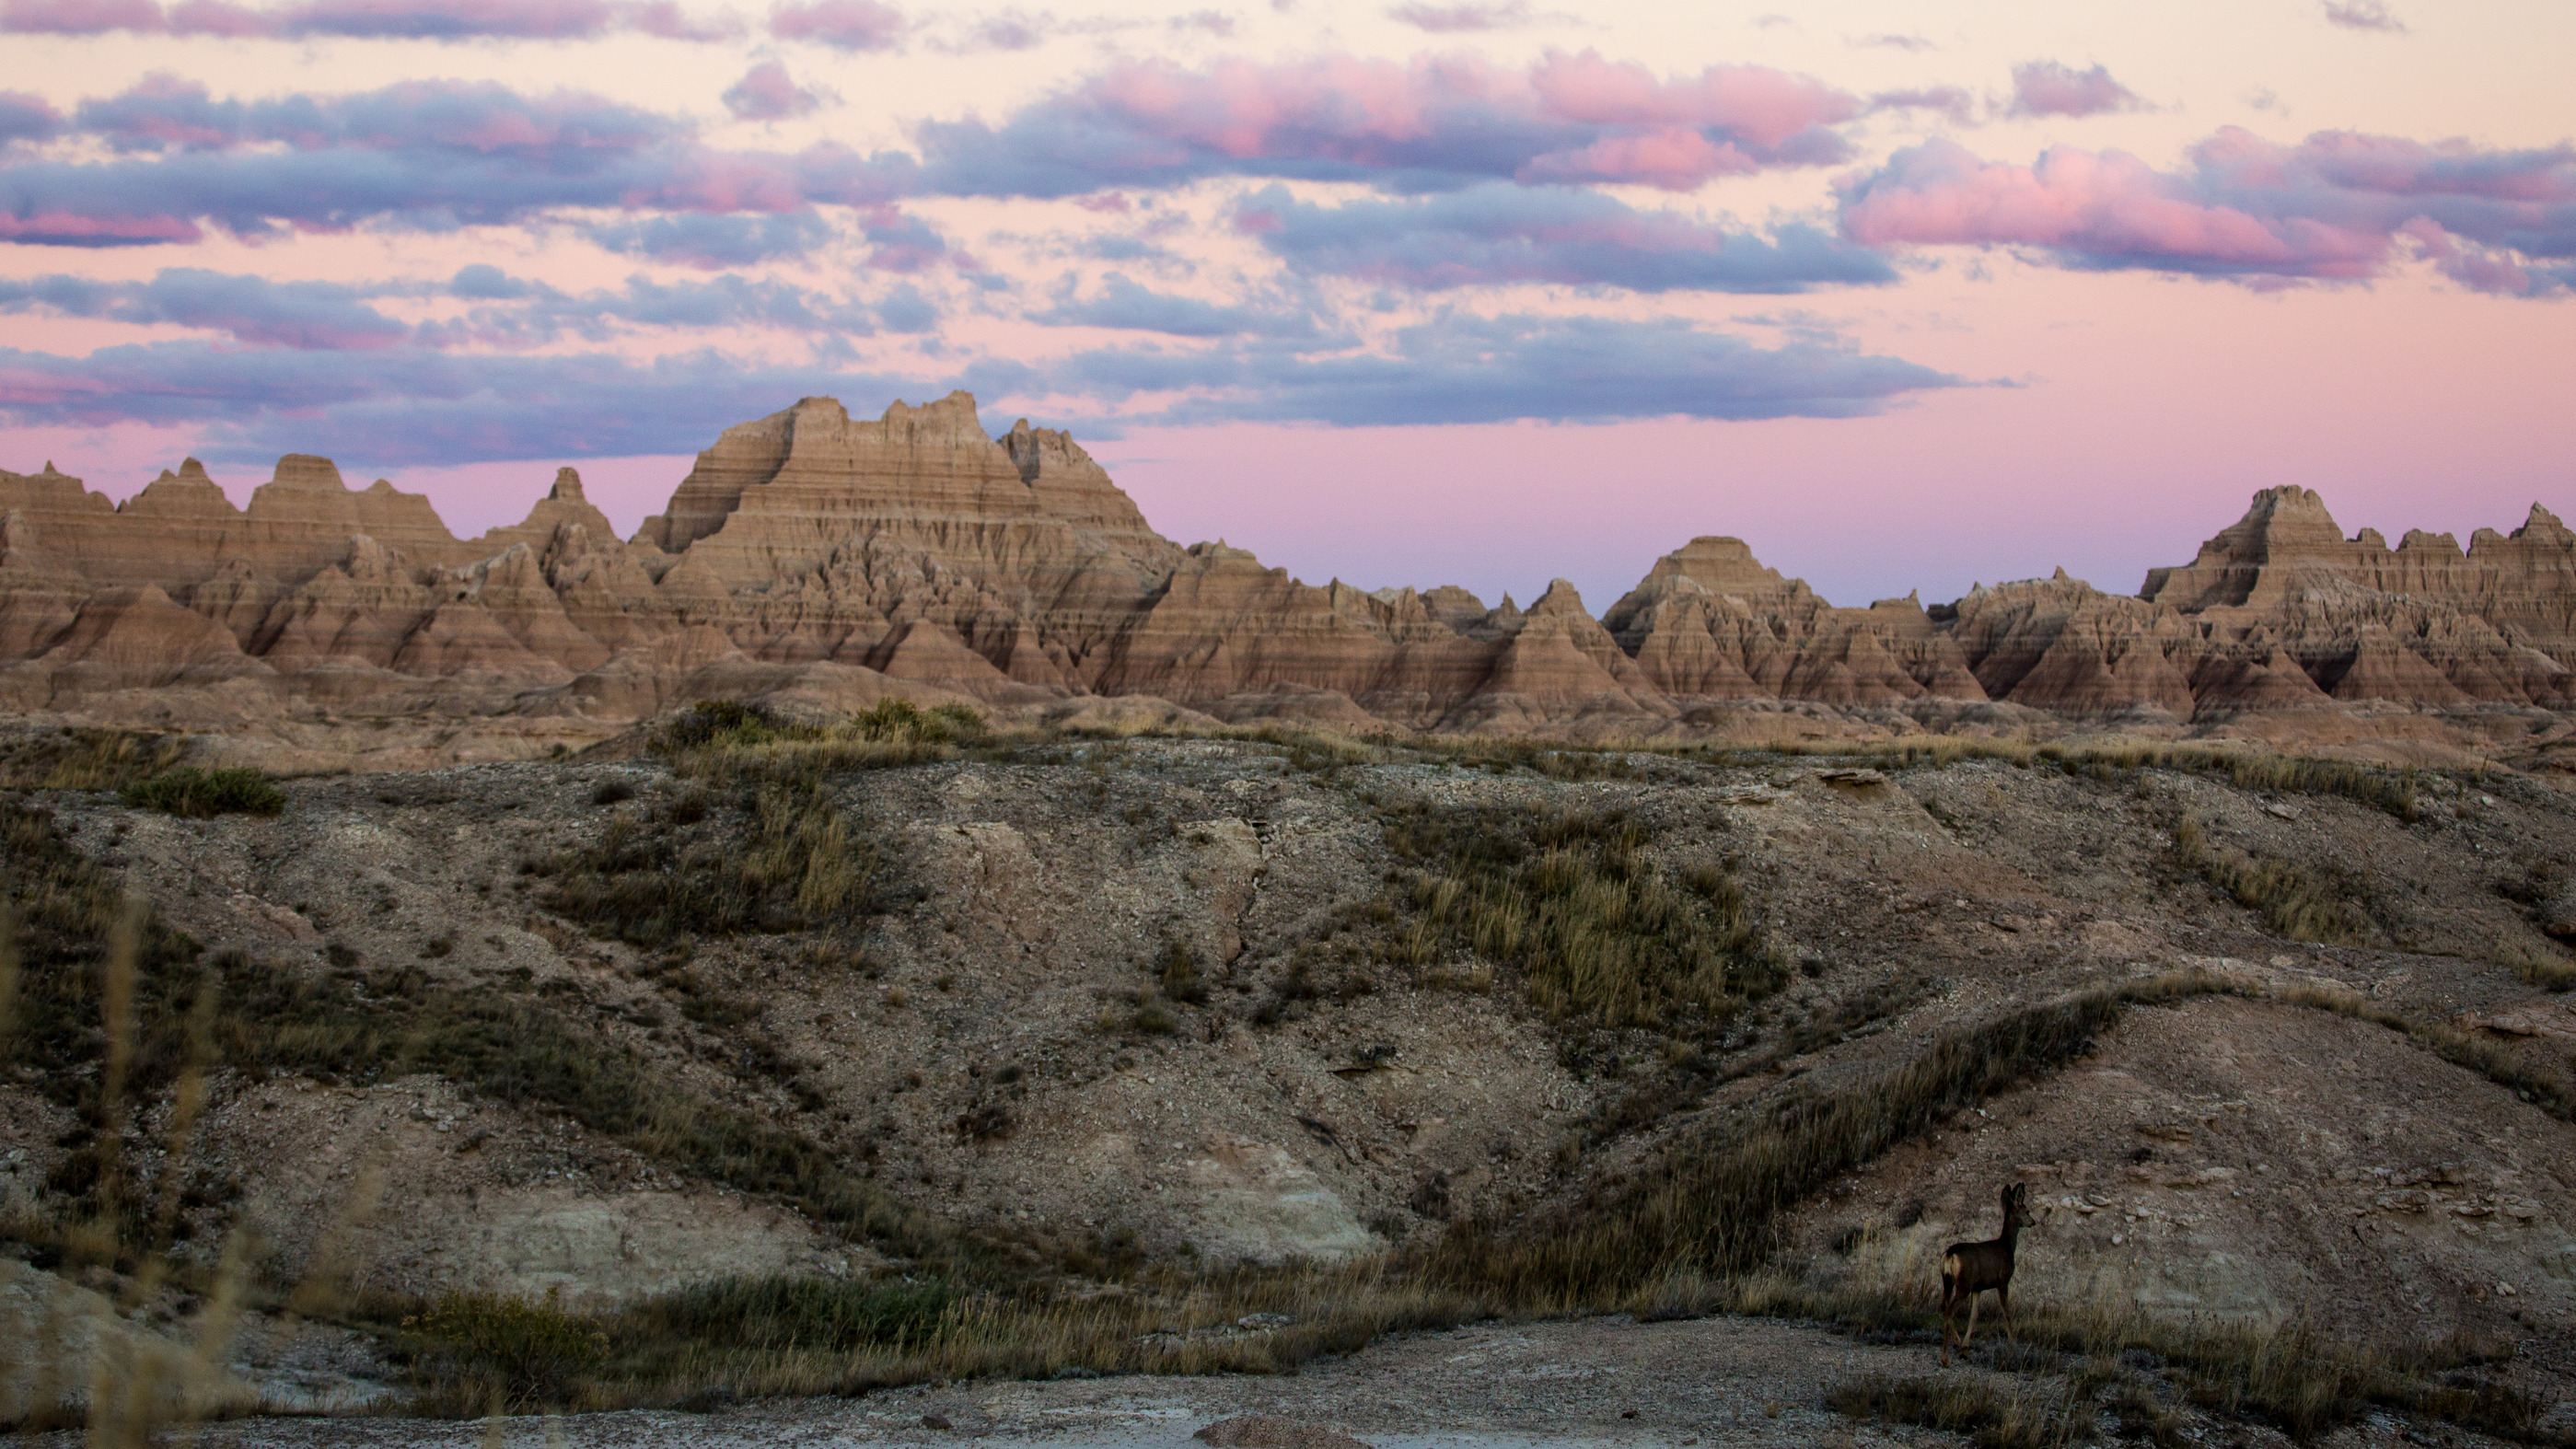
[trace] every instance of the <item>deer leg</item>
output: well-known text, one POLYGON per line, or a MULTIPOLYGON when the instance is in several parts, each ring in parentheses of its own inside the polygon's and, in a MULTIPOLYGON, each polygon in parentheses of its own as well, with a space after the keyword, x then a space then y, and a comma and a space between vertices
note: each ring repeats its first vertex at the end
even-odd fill
POLYGON ((1965 1335, 1960 1342, 1963 1351, 1971 1344, 1981 1301, 1981 1295, 1970 1295, 1968 1301, 1969 1312, 1965 1335))
POLYGON ((2004 1327, 2008 1340, 2013 1339, 2013 1328, 2011 1312, 2009 1306, 2008 1285, 1998 1285, 1996 1290, 1999 1304, 1999 1312, 2002 1316, 2004 1327))
POLYGON ((1942 1366, 1948 1366, 1956 1328, 1955 1317, 1955 1303, 1946 1292, 1940 1305, 1940 1316, 1942 1327, 1942 1344, 1940 1360, 1942 1366))

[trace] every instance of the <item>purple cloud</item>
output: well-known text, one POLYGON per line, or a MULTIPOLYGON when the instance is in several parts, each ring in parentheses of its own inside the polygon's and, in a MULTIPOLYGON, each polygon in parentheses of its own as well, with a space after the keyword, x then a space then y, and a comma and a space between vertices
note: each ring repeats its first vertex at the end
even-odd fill
POLYGON ((811 113, 819 104, 818 95, 795 84, 782 63, 772 59, 755 65, 721 96, 726 107, 739 119, 768 121, 798 117, 811 113))
POLYGON ((146 283, 102 283, 62 276, 41 277, 26 283, 0 283, 0 311, 17 312, 40 309, 64 315, 142 324, 165 323, 223 332, 244 344, 291 349, 362 350, 392 346, 406 339, 409 328, 367 306, 359 289, 320 282, 285 282, 193 269, 170 269, 146 283))
POLYGON ((1192 392, 1150 422, 1188 424, 1238 420, 1318 422, 1346 426, 1492 423, 1525 419, 1582 422, 1673 416, 1719 419, 1863 416, 1883 411, 1916 392, 1967 385, 1962 380, 1907 361, 1806 341, 1766 349, 1735 335, 1700 331, 1686 322, 1450 314, 1396 332, 1385 352, 1320 356, 1278 344, 1240 344, 1209 349, 1120 348, 1081 354, 1045 374, 1057 392, 1121 401, 1139 393, 1192 392))
POLYGON ((877 208, 910 190, 914 164, 905 156, 866 157, 829 143, 791 154, 716 151, 699 144, 688 124, 571 91, 530 97, 490 84, 413 82, 355 95, 251 102, 210 100, 203 88, 162 78, 79 108, 73 126, 126 155, 102 160, 33 160, 0 165, 0 240, 94 247, 194 240, 206 223, 249 237, 285 227, 330 231, 373 221, 428 227, 507 222, 551 208, 584 207, 630 212, 802 213, 819 203, 877 208))
POLYGON ((302 152, 358 147, 373 150, 429 150, 520 158, 552 167, 577 167, 586 160, 655 147, 685 135, 685 123, 584 93, 561 90, 533 97, 493 83, 406 82, 374 91, 334 97, 299 95, 261 101, 213 100, 202 84, 157 74, 119 96, 81 103, 73 123, 79 131, 106 139, 118 151, 217 150, 275 143, 302 152))
POLYGON ((1529 23, 1530 13, 1526 0, 1508 0, 1504 3, 1437 5, 1418 1, 1396 6, 1386 12, 1391 18, 1428 32, 1445 34, 1481 32, 1520 26, 1529 23))
POLYGON ((583 227, 582 235, 605 250, 713 270, 808 254, 831 238, 833 228, 811 209, 772 215, 723 215, 688 213, 583 227))
POLYGON ((88 35, 117 30, 158 31, 167 29, 167 20, 155 0, 7 0, 0 4, 0 32, 73 35, 88 35))
POLYGON ((1237 208, 1237 226, 1302 273, 1345 276, 1421 290, 1528 282, 1616 286, 1637 291, 1703 290, 1744 293, 1794 293, 1829 284, 1881 284, 1897 278, 1884 257, 1808 226, 1784 226, 1769 237, 1723 230, 1675 213, 1638 210, 1599 192, 1566 188, 1527 188, 1492 183, 1453 193, 1410 199, 1320 204, 1301 202, 1277 185, 1247 198, 1237 208))
POLYGON ((2576 258, 2576 145, 2512 151, 2332 131, 2285 147, 2231 126, 2193 148, 2186 172, 2160 173, 2128 153, 2051 149, 2030 167, 1984 161, 1953 142, 1935 141, 1899 152, 1876 172, 1844 183, 1841 213, 1844 235, 1862 245, 2003 244, 2043 248, 2071 267, 2147 269, 2235 278, 2267 285, 2299 280, 2358 280, 2379 276, 2408 254, 2425 251, 2465 286, 2524 295, 2555 295, 2566 288, 2560 264, 2576 258))
POLYGON ((1928 110, 1937 112, 1955 124, 1967 125, 1973 116, 1975 100, 1965 89, 1952 86, 1941 86, 1891 90, 1873 94, 1869 99, 1869 109, 1874 112, 1884 110, 1928 110))
POLYGON ((2322 7, 2324 18, 2330 23, 2340 27, 2403 34, 2408 28, 2390 12, 2384 0, 2324 0, 2322 7))
POLYGON ((180 0, 166 10, 155 0, 7 0, 0 4, 0 32, 90 35, 121 31, 226 37, 326 37, 455 41, 492 38, 584 40, 627 29, 674 39, 709 40, 733 33, 729 27, 694 25, 671 0, 619 4, 606 0, 312 0, 276 9, 251 8, 228 0, 180 0))
POLYGON ((882 270, 905 273, 921 271, 946 255, 949 249, 944 237, 922 220, 886 207, 868 220, 863 231, 872 246, 867 265, 882 270))
POLYGON ((0 143, 28 140, 43 140, 52 138, 61 128, 62 118, 49 103, 39 96, 17 91, 0 91, 0 143))
POLYGON ((604 0, 318 0, 283 14, 278 30, 289 36, 321 35, 350 37, 454 40, 490 37, 557 39, 596 36, 614 27, 616 14, 604 0))
POLYGON ((1049 311, 1031 315, 1030 320, 1049 326, 1085 326, 1187 337, 1312 337, 1317 330, 1313 315, 1300 311, 1270 311, 1154 292, 1118 272, 1107 273, 1096 296, 1086 299, 1067 294, 1049 311))
POLYGON ((1158 187, 1210 175, 1366 180, 1393 190, 1438 191, 1486 179, 1625 182, 1688 190, 1715 176, 1843 162, 1851 150, 1831 127, 1860 113, 1859 101, 1810 78, 1753 66, 1719 66, 1672 78, 1586 53, 1552 53, 1525 71, 1502 70, 1468 58, 1421 58, 1405 63, 1336 57, 1271 65, 1229 60, 1195 72, 1166 63, 1131 62, 1036 103, 996 127, 980 121, 930 123, 918 130, 930 187, 951 194, 1068 196, 1128 185, 1158 187))
POLYGON ((1014 363, 990 364, 935 378, 770 365, 709 351, 641 363, 605 354, 500 356, 399 348, 354 353, 233 349, 194 341, 105 348, 79 357, 0 349, 0 419, 16 425, 101 425, 130 421, 194 426, 201 433, 200 455, 215 461, 264 462, 285 451, 320 451, 373 468, 396 465, 688 452, 736 421, 799 395, 935 397, 958 385, 995 397, 1026 383, 1029 370, 1014 363))
POLYGON ((2082 72, 2055 61, 2033 61, 2013 68, 2015 97, 2011 110, 2015 115, 2079 117, 2145 108, 2141 98, 2111 77, 2106 67, 2098 63, 2082 72))
POLYGON ((874 51, 892 47, 901 37, 907 25, 902 13, 872 0, 813 0, 807 4, 783 4, 772 10, 771 33, 782 39, 810 40, 844 50, 874 51))

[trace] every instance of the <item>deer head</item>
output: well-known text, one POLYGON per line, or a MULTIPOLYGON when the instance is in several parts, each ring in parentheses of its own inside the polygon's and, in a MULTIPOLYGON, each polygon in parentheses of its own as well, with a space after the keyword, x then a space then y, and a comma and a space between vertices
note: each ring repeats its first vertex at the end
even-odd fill
POLYGON ((2005 1223, 2008 1230, 2032 1227, 2036 1221, 2029 1208, 2029 1189, 2026 1183, 2011 1183, 2002 1190, 2002 1204, 2005 1223))

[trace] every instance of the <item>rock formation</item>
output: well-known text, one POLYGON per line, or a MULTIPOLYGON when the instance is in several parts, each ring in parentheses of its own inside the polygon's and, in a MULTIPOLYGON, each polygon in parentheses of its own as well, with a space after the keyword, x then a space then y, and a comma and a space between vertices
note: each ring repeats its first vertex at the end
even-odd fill
POLYGON ((22 711, 217 697, 251 709, 629 720, 714 694, 769 697, 827 710, 898 694, 1040 710, 1087 696, 1145 696, 1220 719, 1288 718, 1335 727, 1641 737, 1712 730, 1747 711, 1820 711, 1902 724, 2015 719, 2014 711, 2181 726, 2311 711, 2576 710, 2576 535, 2540 507, 2513 535, 2346 537, 2311 490, 2271 489, 2186 565, 2152 570, 2139 596, 2109 595, 2067 576, 1986 587, 1929 610, 1913 597, 1840 608, 1759 563, 1741 540, 1703 536, 1664 557, 1597 621, 1562 579, 1526 610, 1448 585, 1426 591, 1307 585, 1223 543, 1182 548, 1161 536, 1072 438, 1022 422, 990 436, 966 393, 860 420, 823 397, 726 431, 631 540, 620 540, 567 467, 522 523, 459 541, 425 500, 382 481, 351 490, 327 459, 290 454, 239 509, 192 458, 118 507, 61 472, 0 473, 0 700, 22 711))

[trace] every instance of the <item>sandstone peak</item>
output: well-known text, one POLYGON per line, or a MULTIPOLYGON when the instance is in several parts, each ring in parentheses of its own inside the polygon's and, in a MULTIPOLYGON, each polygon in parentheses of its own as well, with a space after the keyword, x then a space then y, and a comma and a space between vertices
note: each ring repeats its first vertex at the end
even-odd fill
POLYGON ((325 488, 341 492, 347 491, 343 477, 332 460, 318 455, 289 454, 279 457, 269 487, 318 489, 325 488))
POLYGON ((1539 599, 1530 606, 1527 612, 1530 618, 1553 617, 1579 618, 1588 621, 1591 617, 1586 610, 1576 587, 1570 581, 1560 577, 1552 580, 1539 599))
POLYGON ((568 465, 559 468, 548 497, 550 501, 573 503, 587 503, 582 483, 578 470, 568 465))

